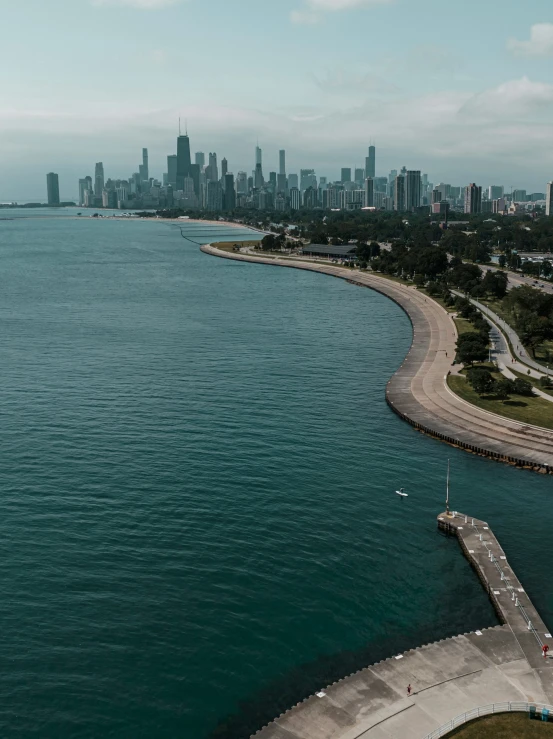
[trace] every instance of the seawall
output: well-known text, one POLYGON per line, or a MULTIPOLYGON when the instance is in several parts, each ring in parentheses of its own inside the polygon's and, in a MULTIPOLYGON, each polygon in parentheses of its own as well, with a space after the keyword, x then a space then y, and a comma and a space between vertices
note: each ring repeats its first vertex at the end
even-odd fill
POLYGON ((553 431, 517 422, 478 408, 459 398, 448 388, 447 379, 455 354, 456 328, 451 316, 437 303, 413 288, 375 274, 355 271, 337 265, 298 261, 292 259, 260 257, 220 250, 209 244, 200 248, 204 253, 231 260, 312 271, 344 279, 356 285, 371 288, 396 302, 409 316, 413 329, 413 341, 407 357, 387 385, 386 394, 387 403, 394 412, 418 431, 466 451, 518 467, 553 474, 553 431))

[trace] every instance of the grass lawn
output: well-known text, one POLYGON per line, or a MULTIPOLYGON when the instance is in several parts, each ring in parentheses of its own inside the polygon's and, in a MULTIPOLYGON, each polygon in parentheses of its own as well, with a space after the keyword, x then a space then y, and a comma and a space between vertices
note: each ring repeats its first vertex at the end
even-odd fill
POLYGON ((471 322, 461 317, 454 318, 455 323, 459 334, 466 333, 477 333, 477 330, 471 322))
POLYGON ((212 243, 212 246, 221 250, 229 252, 233 252, 233 247, 237 244, 241 247, 250 247, 255 246, 260 243, 260 240, 244 241, 240 241, 236 241, 228 242, 216 242, 212 243))
MULTIPOLYGON (((479 396, 462 375, 449 375, 448 380, 448 385, 452 391, 464 400, 476 406, 488 411, 524 423, 539 426, 553 430, 553 403, 539 397, 526 397, 512 394, 508 400, 501 400, 489 395, 479 396)), ((495 380, 503 377, 497 371, 492 373, 495 380)), ((491 365, 477 365, 482 368, 491 369, 491 365)))
POLYGON ((530 720, 526 714, 515 714, 511 713, 486 717, 467 724, 446 736, 461 739, 532 739, 542 737, 553 737, 553 724, 536 720, 530 720))

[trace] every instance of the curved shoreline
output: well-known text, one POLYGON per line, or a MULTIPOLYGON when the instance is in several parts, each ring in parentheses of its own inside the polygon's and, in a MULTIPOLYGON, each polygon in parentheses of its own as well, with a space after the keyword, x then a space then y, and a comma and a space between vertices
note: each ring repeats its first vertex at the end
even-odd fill
POLYGON ((415 289, 371 273, 354 272, 340 266, 297 261, 278 257, 273 259, 223 251, 211 245, 199 247, 204 253, 231 260, 306 270, 341 278, 353 284, 373 289, 391 299, 404 310, 411 322, 413 329, 413 342, 403 363, 387 384, 386 400, 391 410, 417 430, 466 451, 519 467, 553 475, 553 431, 530 426, 483 410, 466 403, 448 389, 446 378, 451 369, 451 358, 455 356, 456 328, 451 316, 437 303, 415 289))

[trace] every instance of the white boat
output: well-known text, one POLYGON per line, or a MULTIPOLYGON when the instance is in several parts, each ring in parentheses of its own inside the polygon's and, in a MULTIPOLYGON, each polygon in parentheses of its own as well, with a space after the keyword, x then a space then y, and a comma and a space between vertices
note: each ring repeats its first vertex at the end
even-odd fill
POLYGON ((404 488, 400 488, 400 490, 395 490, 396 494, 402 497, 408 497, 408 494, 404 492, 404 488))

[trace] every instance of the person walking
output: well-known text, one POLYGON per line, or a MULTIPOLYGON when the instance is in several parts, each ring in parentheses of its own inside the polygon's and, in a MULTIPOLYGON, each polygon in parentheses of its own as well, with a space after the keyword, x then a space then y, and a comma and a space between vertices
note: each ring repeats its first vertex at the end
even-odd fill
POLYGON ((544 659, 547 659, 548 655, 549 647, 547 644, 544 644, 542 648, 544 659))
POLYGON ((412 689, 411 684, 409 684, 407 688, 407 696, 409 697, 411 695, 412 689))

